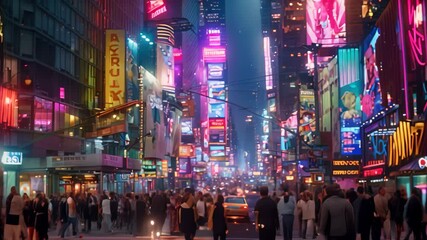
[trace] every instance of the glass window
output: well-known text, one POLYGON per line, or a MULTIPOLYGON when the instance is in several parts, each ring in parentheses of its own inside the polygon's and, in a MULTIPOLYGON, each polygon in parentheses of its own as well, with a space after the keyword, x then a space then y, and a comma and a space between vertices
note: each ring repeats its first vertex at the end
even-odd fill
POLYGON ((22 30, 20 40, 21 40, 20 45, 21 52, 22 56, 33 56, 33 36, 32 32, 28 31, 22 30))
POLYGON ((19 106, 18 111, 18 128, 22 129, 31 130, 32 128, 32 112, 33 100, 32 96, 22 95, 20 95, 19 98, 18 102, 19 106))
POLYGON ((34 129, 35 131, 48 132, 52 131, 53 114, 52 113, 53 107, 53 103, 50 101, 37 97, 35 97, 34 102, 34 129))

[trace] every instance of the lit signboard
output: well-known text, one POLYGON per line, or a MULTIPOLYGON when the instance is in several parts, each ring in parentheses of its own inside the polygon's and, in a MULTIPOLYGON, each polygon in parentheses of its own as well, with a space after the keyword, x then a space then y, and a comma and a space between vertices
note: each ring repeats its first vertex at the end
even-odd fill
POLYGON ((166 4, 165 6, 164 0, 147 0, 146 2, 146 6, 148 17, 150 20, 155 18, 162 14, 166 13, 167 11, 166 4))
POLYGON ((226 159, 226 150, 224 145, 209 145, 209 157, 211 161, 225 161, 226 159))
POLYGON ((361 155, 361 139, 360 126, 362 121, 361 98, 363 83, 359 79, 359 74, 357 74, 359 67, 359 50, 354 48, 350 48, 348 49, 339 49, 338 54, 338 64, 340 79, 340 83, 339 94, 340 98, 339 105, 341 111, 340 118, 340 131, 341 153, 343 156, 356 155, 361 155))
POLYGON ((211 118, 224 118, 225 116, 225 103, 219 102, 221 103, 209 103, 209 110, 208 117, 211 118))
POLYGON ((418 162, 420 169, 424 169, 427 165, 427 156, 423 157, 418 160, 418 162))
POLYGON ((308 46, 313 43, 320 43, 324 45, 334 46, 340 44, 346 43, 346 21, 345 0, 332 0, 325 1, 311 0, 307 0, 306 3, 307 41, 308 46))
POLYGON ((301 107, 299 113, 300 111, 300 118, 299 131, 301 136, 303 140, 304 141, 309 144, 313 144, 314 140, 314 135, 316 123, 315 120, 315 107, 314 94, 313 90, 306 89, 300 91, 300 105, 301 107))
POLYGON ((225 143, 225 129, 210 129, 209 132, 209 143, 225 143))
POLYGON ((195 150, 193 145, 180 145, 179 148, 179 157, 195 157, 195 150))
POLYGON ((225 62, 226 60, 226 49, 222 47, 218 47, 214 48, 203 48, 203 58, 205 62, 225 62))
POLYGON ((209 128, 212 129, 224 129, 226 124, 225 123, 225 119, 223 118, 212 118, 210 119, 209 120, 209 128))
POLYGON ((208 63, 207 65, 207 69, 208 79, 211 80, 219 79, 223 79, 223 71, 224 65, 221 63, 208 63))
POLYGON ((344 176, 349 177, 353 176, 354 177, 359 176, 360 161, 358 160, 333 160, 332 163, 332 175, 335 176, 344 176))
POLYGON ((368 119, 375 115, 382 110, 382 102, 380 82, 379 75, 378 67, 376 64, 376 43, 380 35, 378 30, 376 30, 374 35, 371 40, 369 45, 364 54, 364 89, 362 95, 361 103, 362 117, 363 121, 368 119))
POLYGON ((384 168, 375 168, 371 169, 365 169, 363 172, 363 176, 366 177, 370 177, 379 176, 383 175, 384 171, 384 168))
POLYGON ((265 71, 266 89, 267 90, 269 90, 273 89, 273 83, 272 68, 271 64, 270 45, 270 38, 268 37, 264 37, 263 39, 264 55, 265 71))
POLYGON ((427 61, 426 56, 426 47, 425 49, 426 38, 425 40, 426 35, 424 23, 425 21, 425 16, 423 13, 423 4, 425 7, 425 1, 417 0, 406 0, 406 8, 407 12, 406 16, 407 20, 407 35, 410 48, 411 65, 411 69, 415 69, 420 66, 425 66, 427 61))
POLYGON ((268 100, 268 109, 269 113, 272 113, 277 111, 276 104, 276 100, 275 98, 271 98, 269 99, 268 100))
POLYGON ((179 158, 179 173, 182 174, 187 174, 191 173, 191 159, 189 158, 179 158))
POLYGON ((193 135, 193 132, 192 119, 182 119, 181 122, 181 129, 182 135, 193 135))
POLYGON ((226 98, 225 84, 224 81, 208 81, 209 93, 209 97, 214 99, 225 100, 226 98))
POLYGON ((174 67, 173 47, 167 44, 159 43, 157 45, 157 61, 156 76, 161 82, 164 91, 165 90, 170 90, 174 92, 175 91, 174 72, 173 65, 174 67))
POLYGON ((22 162, 23 156, 22 152, 9 152, 5 151, 2 156, 1 161, 4 165, 22 165, 22 162))
POLYGON ((106 42, 105 65, 105 94, 106 108, 117 106, 121 104, 125 103, 125 63, 126 65, 125 56, 125 34, 124 30, 110 29, 106 29, 106 42))
POLYGON ((208 45, 211 46, 220 46, 221 44, 221 31, 218 29, 208 29, 206 35, 207 33, 208 45))

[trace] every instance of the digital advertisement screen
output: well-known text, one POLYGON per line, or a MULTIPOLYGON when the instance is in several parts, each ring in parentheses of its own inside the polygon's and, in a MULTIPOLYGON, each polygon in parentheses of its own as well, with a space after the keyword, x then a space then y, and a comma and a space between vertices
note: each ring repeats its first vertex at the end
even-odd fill
POLYGON ((179 161, 179 173, 182 174, 187 174, 191 173, 191 159, 189 158, 180 158, 179 161))
POLYGON ((223 71, 224 65, 221 63, 208 63, 207 66, 207 72, 208 80, 223 79, 223 71))
POLYGON ((308 89, 304 89, 300 91, 300 110, 299 127, 299 131, 302 138, 307 144, 314 144, 314 134, 316 125, 315 118, 315 105, 314 94, 313 90, 308 89))
POLYGON ((203 58, 205 62, 225 62, 226 60, 226 49, 223 47, 211 47, 207 48, 203 48, 203 58))
POLYGON ((192 119, 182 119, 181 122, 181 129, 182 135, 193 135, 193 132, 192 119))
POLYGON ((175 91, 174 90, 175 86, 174 77, 174 72, 173 65, 174 67, 173 47, 169 45, 162 43, 158 43, 157 46, 157 60, 156 77, 161 81, 163 89, 167 89, 175 91))
POLYGON ((194 147, 193 145, 180 145, 179 148, 179 157, 193 157, 195 156, 195 152, 194 147))
POLYGON ((223 102, 219 103, 209 103, 209 110, 208 117, 211 118, 224 118, 225 116, 225 103, 221 103, 223 102))
POLYGON ((225 146, 223 145, 210 145, 209 147, 210 155, 211 159, 215 157, 225 157, 226 153, 225 155, 225 146))
POLYGON ((209 128, 212 129, 225 129, 225 119, 223 118, 212 118, 210 119, 209 120, 209 128))
POLYGON ((340 120, 341 128, 341 155, 361 155, 361 140, 360 127, 362 119, 361 114, 360 96, 362 91, 360 86, 362 86, 361 81, 357 81, 340 88, 340 99, 339 106, 341 110, 340 120))
POLYGON ((225 129, 210 129, 209 132, 209 142, 212 143, 225 143, 225 129))
POLYGON ((362 110, 362 119, 363 121, 367 120, 382 110, 382 102, 380 82, 378 68, 376 64, 376 43, 380 35, 377 29, 367 49, 364 54, 364 86, 363 95, 361 100, 362 110))
POLYGON ((276 100, 275 98, 272 98, 268 99, 268 110, 270 113, 275 112, 276 112, 277 108, 276 107, 276 100))
POLYGON ((220 46, 221 44, 221 33, 220 29, 208 29, 206 33, 208 40, 209 47, 210 46, 220 46))
POLYGON ((164 0, 147 0, 146 2, 146 6, 148 17, 149 19, 153 19, 165 13, 166 13, 167 9, 165 5, 164 0))
POLYGON ((209 97, 214 99, 225 100, 226 98, 225 89, 225 85, 224 81, 208 81, 209 93, 209 97))
POLYGON ((307 44, 318 43, 331 46, 346 43, 346 19, 345 0, 307 0, 306 3, 307 40, 307 44))

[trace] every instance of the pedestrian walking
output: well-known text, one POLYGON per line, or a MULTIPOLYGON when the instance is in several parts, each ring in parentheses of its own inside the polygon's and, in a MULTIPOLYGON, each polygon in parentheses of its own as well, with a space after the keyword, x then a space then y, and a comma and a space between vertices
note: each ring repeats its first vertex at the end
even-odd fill
POLYGON ((397 239, 400 240, 401 234, 403 230, 404 211, 404 207, 406 203, 406 199, 402 197, 402 190, 405 191, 404 188, 400 188, 402 189, 397 189, 392 198, 388 201, 388 205, 390 210, 390 219, 391 239, 393 240, 397 239))
POLYGON ((118 217, 118 209, 119 205, 117 197, 115 193, 116 192, 111 192, 110 195, 110 204, 111 218, 111 222, 112 226, 111 231, 113 228, 117 229, 118 227, 117 223, 118 217))
POLYGON ((408 240, 411 234, 413 234, 413 239, 416 240, 420 240, 421 238, 421 225, 423 218, 423 206, 421 200, 421 191, 417 188, 414 187, 411 191, 411 196, 408 201, 406 205, 406 213, 405 217, 408 227, 408 229, 406 235, 404 239, 408 240))
POLYGON ((353 240, 356 238, 356 234, 354 220, 353 209, 351 203, 342 197, 343 193, 338 184, 334 183, 326 187, 326 193, 328 197, 326 199, 322 204, 319 231, 321 233, 329 240, 353 240))
POLYGON ((38 193, 34 201, 35 221, 36 239, 42 240, 46 239, 47 240, 48 238, 49 216, 49 202, 44 193, 38 193))
POLYGON ((97 200, 96 198, 93 194, 89 192, 87 195, 86 200, 86 205, 84 214, 85 222, 85 230, 88 234, 91 230, 93 221, 97 222, 98 212, 97 200))
POLYGON ((72 236, 76 236, 78 231, 77 227, 77 220, 78 222, 77 215, 77 206, 76 201, 74 197, 74 193, 70 192, 66 201, 66 206, 65 204, 66 209, 66 213, 65 213, 67 217, 65 223, 63 223, 60 233, 61 238, 64 238, 65 234, 66 231, 69 226, 72 225, 72 236))
POLYGON ((356 227, 357 225, 357 231, 361 236, 361 240, 370 240, 371 230, 374 215, 375 211, 375 206, 372 194, 372 192, 369 187, 366 193, 364 188, 357 190, 363 192, 359 194, 359 198, 361 198, 360 206, 358 212, 357 222, 356 227))
POLYGON ((4 227, 4 239, 11 240, 20 240, 22 237, 27 238, 25 223, 24 225, 23 212, 24 204, 23 200, 20 196, 15 187, 12 186, 9 194, 6 200, 6 223, 4 227))
POLYGON ((261 197, 256 203, 254 210, 255 216, 255 225, 256 229, 259 233, 259 239, 266 240, 270 240, 270 239, 274 240, 276 236, 276 231, 279 226, 278 214, 277 205, 275 201, 271 199, 268 195, 268 187, 263 185, 260 189, 260 193, 261 197))
POLYGON ((303 203, 302 209, 302 213, 303 237, 305 240, 307 234, 308 224, 311 223, 312 225, 312 237, 313 239, 317 237, 317 235, 315 223, 315 204, 312 198, 312 193, 306 190, 304 193, 306 201, 304 205, 303 203))
POLYGON ((24 221, 27 228, 27 235, 29 240, 32 240, 34 235, 35 211, 34 213, 34 203, 30 198, 27 193, 24 193, 23 196, 24 205, 23 212, 24 221))
POLYGON ((381 235, 384 235, 384 239, 388 239, 389 234, 387 228, 386 228, 384 223, 385 223, 388 217, 389 211, 388 204, 388 200, 386 196, 386 189, 382 186, 378 188, 378 192, 375 196, 374 198, 375 208, 375 213, 373 221, 372 230, 372 239, 375 240, 379 240, 381 239, 381 235))
POLYGON ((190 240, 194 239, 196 233, 197 227, 196 220, 197 222, 197 213, 195 207, 195 201, 194 197, 191 192, 187 191, 184 195, 182 201, 183 199, 183 202, 178 210, 178 215, 179 225, 180 231, 184 234, 185 238, 185 240, 190 240))
POLYGON ((284 187, 283 191, 283 195, 279 200, 277 206, 279 218, 283 219, 282 220, 282 222, 283 236, 284 240, 291 240, 293 236, 293 231, 294 215, 295 211, 296 203, 295 197, 290 193, 288 187, 284 187))
POLYGON ((199 227, 199 228, 203 226, 204 226, 207 221, 206 214, 206 200, 202 192, 198 192, 198 198, 196 206, 197 211, 198 215, 197 223, 199 227))
POLYGON ((108 198, 104 198, 101 203, 102 223, 102 227, 100 228, 105 230, 104 231, 108 233, 112 232, 111 212, 111 201, 109 197, 108 198))
POLYGON ((152 199, 151 210, 151 215, 155 223, 155 231, 157 234, 157 232, 161 233, 166 217, 167 205, 168 201, 161 190, 154 195, 152 199))
POLYGON ((221 240, 226 240, 226 236, 228 232, 228 229, 225 215, 225 211, 223 205, 224 201, 224 197, 222 195, 218 195, 217 197, 217 201, 212 207, 208 220, 208 229, 212 230, 213 234, 213 239, 216 240, 220 239, 221 240))
POLYGON ((145 235, 146 235, 148 226, 146 223, 148 218, 147 217, 146 213, 147 211, 147 206, 143 196, 139 196, 136 202, 136 231, 134 235, 140 236, 145 235))

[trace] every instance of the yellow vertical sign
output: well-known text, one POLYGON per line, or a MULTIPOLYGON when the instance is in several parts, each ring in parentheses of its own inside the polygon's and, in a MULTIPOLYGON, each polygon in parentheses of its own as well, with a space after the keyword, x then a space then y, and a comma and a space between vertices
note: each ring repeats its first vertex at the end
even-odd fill
POLYGON ((123 30, 110 29, 106 31, 106 42, 105 65, 105 80, 106 78, 105 84, 106 104, 105 108, 109 108, 125 103, 125 38, 125 31, 123 30))

